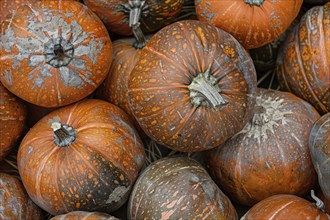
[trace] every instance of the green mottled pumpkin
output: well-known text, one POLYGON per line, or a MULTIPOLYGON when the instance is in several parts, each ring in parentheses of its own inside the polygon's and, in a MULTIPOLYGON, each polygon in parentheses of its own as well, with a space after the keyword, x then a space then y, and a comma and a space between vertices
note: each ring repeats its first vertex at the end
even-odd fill
POLYGON ((211 175, 219 186, 226 194, 231 199, 242 205, 250 206, 270 196, 282 193, 301 195, 307 192, 316 185, 317 180, 317 176, 313 166, 308 146, 309 134, 314 122, 321 116, 318 113, 310 104, 290 93, 273 90, 258 89, 253 117, 245 126, 242 130, 219 147, 210 151, 206 157, 209 169, 211 175))
POLYGON ((128 219, 203 219, 226 220, 231 220, 238 219, 236 211, 230 200, 217 186, 203 167, 195 160, 184 157, 167 157, 156 161, 147 167, 139 177, 132 191, 128 205, 128 219))
POLYGON ((174 150, 187 152, 200 151, 216 147, 243 128, 246 122, 250 119, 255 101, 256 79, 256 74, 252 60, 242 46, 229 34, 208 23, 194 20, 184 20, 167 26, 153 35, 146 45, 141 51, 139 59, 131 74, 128 84, 129 105, 137 121, 146 134, 157 142, 174 150))
POLYGON ((17 158, 19 173, 29 195, 36 204, 51 214, 56 215, 78 210, 91 211, 110 212, 117 209, 126 202, 131 188, 137 177, 144 163, 144 149, 140 138, 133 126, 129 117, 123 110, 112 104, 104 101, 93 99, 88 99, 54 111, 45 116, 34 125, 25 136, 20 145, 17 158))

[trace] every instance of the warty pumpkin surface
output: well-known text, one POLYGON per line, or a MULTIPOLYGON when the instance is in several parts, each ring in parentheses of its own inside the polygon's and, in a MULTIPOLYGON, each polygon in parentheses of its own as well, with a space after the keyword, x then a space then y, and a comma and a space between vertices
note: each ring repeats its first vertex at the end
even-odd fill
POLYGON ((229 34, 205 22, 190 20, 186 20, 169 25, 156 33, 142 50, 138 61, 131 74, 128 85, 129 89, 129 105, 135 117, 146 134, 157 142, 174 150, 189 152, 210 149, 218 146, 241 129, 250 118, 255 101, 256 79, 256 73, 251 58, 240 44, 229 34))
POLYGON ((144 149, 142 143, 127 114, 113 104, 100 100, 88 99, 54 111, 42 118, 26 135, 20 145, 17 158, 19 172, 25 187, 32 200, 45 210, 53 215, 63 214, 72 211, 91 211, 110 212, 116 210, 127 200, 131 187, 144 163, 144 149))
POLYGON ((110 215, 106 213, 96 212, 78 211, 74 211, 65 214, 56 216, 50 219, 51 220, 91 220, 119 220, 119 219, 110 215))
POLYGON ((203 219, 226 220, 238 219, 236 211, 230 200, 217 186, 203 167, 195 160, 184 157, 167 157, 156 161, 147 167, 139 177, 134 186, 128 205, 128 219, 203 219))
POLYGON ((37 205, 32 202, 22 184, 18 179, 8 174, 0 172, 0 199, 1 197, 0 206, 0 219, 7 220, 42 220, 44 216, 42 211, 37 205))
POLYGON ((315 203, 299 197, 294 195, 284 194, 278 194, 280 195, 275 195, 265 199, 261 201, 252 207, 240 220, 270 220, 268 219, 276 220, 301 219, 329 220, 330 216, 324 212, 319 209, 315 203))
POLYGON ((328 114, 323 115, 320 119, 315 122, 310 133, 309 140, 309 147, 313 164, 317 173, 320 186, 324 194, 329 201, 330 199, 330 113, 326 113, 328 114))
POLYGON ((322 6, 315 6, 306 12, 300 21, 300 23, 293 29, 279 53, 277 59, 277 76, 282 89, 293 93, 311 103, 320 113, 322 115, 330 111, 330 2, 322 6))
POLYGON ((207 21, 228 32, 234 36, 246 49, 250 49, 260 47, 276 39, 286 30, 297 15, 303 2, 303 0, 253 0, 233 0, 235 1, 223 0, 212 1, 204 0, 195 0, 196 13, 199 20, 207 21))
POLYGON ((2 160, 10 151, 15 146, 17 141, 24 131, 27 114, 27 109, 25 103, 21 100, 11 93, 0 83, 0 138, 1 136, 0 145, 0 160, 2 160))
POLYGON ((141 17, 139 21, 141 23, 141 27, 144 32, 153 32, 158 30, 173 22, 174 19, 180 14, 184 1, 185 0, 148 0, 144 1, 118 0, 83 0, 85 4, 99 16, 111 32, 127 36, 132 35, 132 30, 129 24, 130 15, 129 8, 131 7, 133 11, 139 8, 140 2, 144 2, 141 12, 141 17), (131 2, 133 6, 129 6, 131 2), (127 8, 123 7, 127 4, 127 8))
POLYGON ((230 199, 242 205, 250 206, 270 196, 283 193, 302 195, 314 187, 317 181, 317 177, 312 162, 308 146, 308 142, 309 134, 314 122, 320 117, 318 113, 310 104, 290 93, 273 90, 258 89, 253 117, 240 132, 219 147, 214 149, 207 154, 206 158, 211 176, 230 199))
POLYGON ((4 21, 1 27, 1 32, 0 79, 4 86, 14 94, 23 99, 31 103, 45 107, 54 107, 67 105, 82 99, 90 94, 99 86, 106 76, 110 68, 112 51, 111 42, 107 30, 99 18, 90 10, 84 5, 75 1, 60 1, 37 1, 19 8, 15 12, 10 19, 4 21))

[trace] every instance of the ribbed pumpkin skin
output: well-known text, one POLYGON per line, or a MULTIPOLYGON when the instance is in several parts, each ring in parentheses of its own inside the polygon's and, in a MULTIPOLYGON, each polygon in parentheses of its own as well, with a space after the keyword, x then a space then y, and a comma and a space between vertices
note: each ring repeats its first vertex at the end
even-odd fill
POLYGON ((195 0, 196 12, 199 20, 207 21, 224 30, 231 34, 247 49, 260 47, 276 39, 286 30, 297 15, 304 0, 293 0, 289 1, 285 0, 265 0, 261 6, 251 5, 242 0, 229 1, 225 0, 212 1, 204 0, 195 0))
POLYGON ((227 196, 223 194, 211 178, 205 169, 196 161, 188 158, 180 157, 166 158, 158 160, 147 167, 139 177, 134 186, 128 205, 128 219, 212 219, 223 220, 238 219, 236 211, 227 196))
POLYGON ((300 195, 306 193, 315 185, 317 177, 310 156, 308 146, 308 136, 314 122, 320 117, 316 110, 308 103, 290 93, 283 92, 272 90, 258 89, 257 98, 254 116, 240 132, 226 142, 220 147, 209 152, 206 158, 209 166, 210 173, 213 178, 230 199, 236 201, 240 204, 250 206, 270 196, 281 193, 296 194, 300 195))
POLYGON ((153 35, 141 52, 140 59, 133 70, 128 84, 130 107, 137 120, 145 133, 157 142, 175 150, 189 152, 210 149, 218 146, 241 129, 251 116, 255 100, 254 94, 256 89, 256 75, 252 60, 247 53, 231 35, 205 22, 189 20, 174 23, 167 26, 153 35), (197 107, 192 101, 189 86, 200 73, 204 74, 209 71, 210 76, 216 80, 215 84, 220 90, 219 94, 229 103, 219 107, 201 105, 197 107))
MULTIPOLYGON (((128 3, 128 0, 83 0, 86 5, 91 9, 100 17, 107 27, 111 32, 127 36, 132 35, 131 27, 129 27, 129 15, 123 12, 123 4, 128 3)), ((144 32, 152 32, 160 29, 171 23, 178 16, 181 11, 184 1, 185 0, 146 0, 145 2, 148 7, 149 13, 145 16, 142 15, 140 20, 141 24, 141 27, 144 32)))
POLYGON ((56 216, 50 219, 53 220, 118 220, 118 218, 116 218, 106 213, 96 212, 77 211, 73 211, 66 214, 56 216))
POLYGON ((18 169, 24 185, 33 201, 49 213, 56 215, 78 210, 91 211, 110 212, 119 208, 126 200, 131 187, 144 163, 144 149, 142 143, 127 114, 113 104, 104 101, 90 99, 54 111, 43 118, 29 131, 22 141, 18 153, 18 169), (76 132, 76 138, 69 146, 63 147, 57 146, 54 141, 54 132, 51 127, 54 122, 58 122, 71 126, 76 132))
POLYGON ((313 163, 318 176, 319 183, 322 190, 327 199, 330 200, 330 113, 326 113, 328 114, 323 115, 320 119, 315 122, 310 133, 309 142, 309 147, 313 163))
POLYGON ((29 197, 24 188, 21 182, 16 178, 8 174, 0 173, 0 199, 1 197, 0 205, 0 219, 7 220, 43 220, 43 214, 41 209, 35 205, 29 197))
POLYGON ((315 203, 310 202, 302 198, 292 195, 280 194, 282 195, 275 195, 265 199, 252 207, 240 220, 256 220, 254 219, 262 220, 266 220, 270 219, 277 220, 294 219, 329 220, 330 216, 318 209, 315 203))
POLYGON ((141 50, 140 49, 136 49, 132 46, 135 39, 131 38, 129 39, 121 39, 113 42, 113 58, 110 70, 108 75, 101 85, 97 90, 96 94, 98 98, 108 101, 118 106, 123 109, 126 113, 130 115, 135 124, 138 125, 131 110, 129 106, 128 93, 128 83, 130 75, 134 67, 139 59, 141 50))
POLYGON ((10 151, 15 145, 17 140, 23 133, 27 115, 27 109, 24 103, 11 93, 0 83, 0 138, 1 136, 0 145, 0 160, 2 160, 10 151))
POLYGON ((112 51, 111 42, 107 31, 101 21, 94 13, 81 3, 74 1, 60 1, 38 1, 22 7, 16 10, 12 18, 3 22, 2 29, 0 65, 1 70, 0 79, 4 86, 17 96, 33 104, 45 107, 54 107, 67 105, 82 99, 92 93, 101 83, 105 78, 110 68, 112 51))
POLYGON ((330 41, 330 2, 325 5, 323 6, 316 6, 309 10, 302 18, 300 22, 289 35, 278 56, 277 61, 277 76, 282 88, 310 102, 322 115, 330 111, 330 41))

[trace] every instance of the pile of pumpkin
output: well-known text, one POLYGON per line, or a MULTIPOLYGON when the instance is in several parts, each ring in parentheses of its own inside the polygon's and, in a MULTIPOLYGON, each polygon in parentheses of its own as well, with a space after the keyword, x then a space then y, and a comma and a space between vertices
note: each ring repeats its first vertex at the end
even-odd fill
POLYGON ((250 219, 329 219, 330 177, 330 4, 323 0, 276 0, 197 1, 169 0, 115 0, 53 0, 0 0, 1 11, 0 74, 0 147, 0 219, 115 219, 119 218, 138 219, 250 219), (146 156, 148 143, 155 143, 160 156, 153 160, 146 156), (15 176, 8 164, 18 168, 15 176))

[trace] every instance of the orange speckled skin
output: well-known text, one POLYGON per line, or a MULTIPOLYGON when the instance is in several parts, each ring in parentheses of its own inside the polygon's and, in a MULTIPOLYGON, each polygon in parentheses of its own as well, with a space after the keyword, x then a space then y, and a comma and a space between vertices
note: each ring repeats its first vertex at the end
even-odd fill
POLYGON ((11 93, 0 83, 0 135, 1 139, 0 144, 0 160, 2 160, 10 151, 17 143, 16 142, 24 130, 25 123, 27 114, 27 109, 24 103, 11 93))
POLYGON ((77 211, 73 211, 66 214, 56 216, 50 219, 51 220, 79 220, 77 219, 86 220, 120 220, 106 213, 96 212, 77 211))
POLYGON ((294 195, 282 194, 279 195, 275 195, 265 199, 252 207, 240 220, 257 220, 255 219, 261 220, 272 219, 276 220, 301 219, 308 219, 329 220, 330 216, 318 209, 315 203, 309 201, 294 195))
POLYGON ((261 6, 251 5, 241 0, 230 1, 226 0, 208 1, 210 0, 195 0, 196 12, 199 20, 207 21, 224 30, 231 34, 247 49, 260 47, 276 39, 286 30, 297 15, 304 0, 293 0, 289 1, 285 0, 265 0, 261 6))
POLYGON ((93 92, 101 83, 105 78, 110 68, 111 63, 112 49, 111 41, 105 27, 97 16, 83 4, 75 1, 60 1, 40 1, 25 5, 17 9, 11 19, 4 20, 1 30, 1 45, 0 66, 1 70, 0 75, 0 80, 6 88, 19 97, 33 104, 45 107, 54 107, 67 105, 82 99, 93 92), (46 50, 47 45, 57 38, 63 38, 63 42, 67 41, 72 45, 73 49, 72 60, 66 65, 59 67, 54 67, 46 62, 47 58, 45 54, 50 52, 46 50))
POLYGON ((241 131, 221 146, 209 152, 206 158, 211 175, 228 197, 240 204, 250 206, 270 196, 282 193, 301 195, 309 191, 317 183, 317 176, 312 163, 308 146, 308 140, 309 134, 314 122, 320 117, 316 110, 308 103, 290 93, 283 92, 272 90, 258 89, 256 105, 255 110, 263 106, 267 112, 258 116, 257 111, 253 117, 241 131), (260 120, 266 120, 265 124, 260 124, 260 120))
MULTIPOLYGON (((97 14, 103 21, 107 27, 109 31, 113 32, 118 34, 127 36, 132 35, 132 31, 128 23, 129 19, 129 15, 124 13, 122 10, 122 4, 128 3, 128 0, 83 0, 85 4, 97 14)), ((169 24, 180 14, 184 1, 185 0, 146 0, 145 3, 148 7, 149 12, 146 17, 142 15, 140 21, 142 30, 145 32, 153 32, 162 28, 169 24)))
POLYGON ((230 200, 217 186, 203 167, 196 161, 188 158, 180 157, 171 158, 167 157, 159 160, 148 166, 139 177, 134 186, 128 205, 128 219, 195 219, 234 220, 238 219, 236 211, 230 200))
POLYGON ((311 155, 312 160, 316 171, 318 175, 319 184, 325 196, 330 200, 330 112, 321 117, 320 119, 315 122, 310 133, 309 142, 309 147, 311 155))
POLYGON ((321 115, 330 111, 330 2, 323 6, 316 6, 309 10, 302 18, 300 22, 289 35, 278 56, 277 61, 277 76, 282 88, 304 99, 309 102, 319 111, 321 115))
POLYGON ((190 20, 186 20, 169 25, 153 35, 141 52, 140 59, 133 70, 128 84, 130 107, 141 127, 147 135, 157 142, 174 150, 187 152, 200 151, 216 147, 239 131, 250 118, 255 101, 256 75, 252 60, 242 46, 229 34, 205 22, 190 20), (216 86, 222 90, 219 94, 227 100, 228 104, 220 107, 204 106, 202 105, 198 107, 191 102, 189 86, 198 73, 204 73, 209 69, 210 73, 216 80, 216 86))
POLYGON ((134 67, 139 59, 141 50, 139 49, 135 49, 132 45, 135 40, 136 39, 131 38, 127 39, 123 39, 117 40, 113 42, 113 58, 110 70, 108 75, 101 85, 97 90, 96 95, 99 98, 110 102, 114 104, 123 109, 126 113, 130 115, 137 128, 138 122, 136 121, 132 112, 129 106, 128 93, 128 83, 130 75, 134 67))
POLYGON ((8 174, 0 173, 0 199, 1 197, 0 204, 0 219, 7 220, 17 220, 15 219, 24 220, 40 220, 44 219, 44 215, 41 209, 32 202, 25 190, 21 182, 16 178, 8 174))
POLYGON ((118 208, 127 200, 130 189, 144 163, 144 149, 142 143, 127 114, 113 104, 104 101, 93 99, 88 99, 54 111, 43 118, 29 131, 22 141, 18 153, 18 169, 24 185, 33 201, 49 213, 56 215, 79 210, 90 211, 111 212, 118 208), (55 121, 69 125, 76 130, 76 139, 68 147, 58 147, 54 142, 54 134, 51 124, 55 121))

